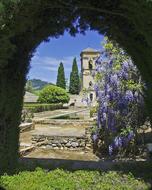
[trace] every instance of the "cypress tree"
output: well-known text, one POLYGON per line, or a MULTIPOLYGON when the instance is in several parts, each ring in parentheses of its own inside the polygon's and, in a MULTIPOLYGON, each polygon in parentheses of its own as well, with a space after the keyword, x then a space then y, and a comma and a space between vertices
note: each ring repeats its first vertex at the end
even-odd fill
POLYGON ((63 63, 61 62, 58 68, 58 72, 56 85, 59 87, 64 88, 62 89, 66 89, 66 85, 65 76, 63 63))
POLYGON ((70 75, 70 83, 69 92, 72 94, 79 94, 80 90, 80 86, 79 73, 77 63, 76 58, 74 58, 72 67, 72 71, 70 75))

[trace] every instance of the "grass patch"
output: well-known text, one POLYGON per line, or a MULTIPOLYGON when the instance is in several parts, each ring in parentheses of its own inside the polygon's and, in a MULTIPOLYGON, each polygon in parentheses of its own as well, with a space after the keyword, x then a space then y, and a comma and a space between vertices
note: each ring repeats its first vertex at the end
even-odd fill
POLYGON ((138 179, 138 180, 134 178, 134 176, 130 173, 127 175, 121 173, 115 172, 110 172, 104 173, 106 172, 92 171, 87 171, 81 170, 73 172, 65 171, 61 169, 51 170, 53 171, 47 172, 39 168, 38 167, 35 171, 31 172, 27 171, 21 172, 19 174, 11 176, 5 175, 1 177, 0 181, 0 185, 6 189, 7 190, 146 190, 150 189, 150 186, 143 181, 138 179))

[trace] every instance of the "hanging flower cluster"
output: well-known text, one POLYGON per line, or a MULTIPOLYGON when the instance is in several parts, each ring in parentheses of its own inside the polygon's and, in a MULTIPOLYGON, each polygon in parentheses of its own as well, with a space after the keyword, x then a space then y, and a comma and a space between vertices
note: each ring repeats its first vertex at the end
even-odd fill
POLYGON ((142 93, 142 85, 141 78, 137 69, 133 64, 131 60, 124 51, 116 46, 114 47, 112 43, 108 41, 104 46, 104 50, 99 57, 96 62, 96 66, 95 79, 96 83, 94 87, 96 94, 98 102, 97 124, 97 128, 96 132, 93 136, 93 139, 96 140, 101 137, 106 145, 110 155, 120 148, 126 147, 135 137, 136 131, 140 124, 141 120, 143 116, 141 111, 143 108, 144 103, 142 93))

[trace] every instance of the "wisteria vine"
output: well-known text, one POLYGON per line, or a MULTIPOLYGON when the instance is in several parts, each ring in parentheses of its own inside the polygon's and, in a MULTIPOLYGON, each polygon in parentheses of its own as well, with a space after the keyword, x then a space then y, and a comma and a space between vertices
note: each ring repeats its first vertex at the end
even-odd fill
POLYGON ((139 126, 143 122, 143 118, 142 109, 144 108, 143 91, 142 93, 143 84, 140 76, 138 71, 136 67, 132 62, 129 56, 121 49, 117 46, 114 46, 111 42, 107 41, 104 45, 104 50, 99 57, 96 62, 96 70, 94 76, 96 83, 94 87, 96 94, 98 103, 97 122, 97 127, 93 136, 94 141, 101 140, 111 155, 123 148, 127 147, 130 142, 135 138, 136 131, 139 126))

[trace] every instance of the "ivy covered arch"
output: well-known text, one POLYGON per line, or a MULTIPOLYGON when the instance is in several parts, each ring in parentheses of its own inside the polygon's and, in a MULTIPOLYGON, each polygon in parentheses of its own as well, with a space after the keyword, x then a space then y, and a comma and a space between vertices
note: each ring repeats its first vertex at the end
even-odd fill
POLYGON ((43 40, 47 41, 48 37, 57 37, 63 34, 66 29, 72 36, 79 32, 84 33, 87 29, 96 30, 101 34, 105 34, 112 40, 119 43, 128 53, 138 67, 148 87, 146 99, 151 119, 152 121, 152 90, 151 86, 152 80, 152 4, 150 0, 130 0, 126 1, 122 0, 98 0, 94 1, 90 0, 86 1, 74 0, 69 0, 65 1, 61 0, 0 0, 0 173, 8 171, 13 171, 16 166, 18 158, 18 151, 19 131, 18 126, 20 122, 24 91, 24 87, 26 82, 26 74, 28 73, 30 61, 35 49, 43 40))

